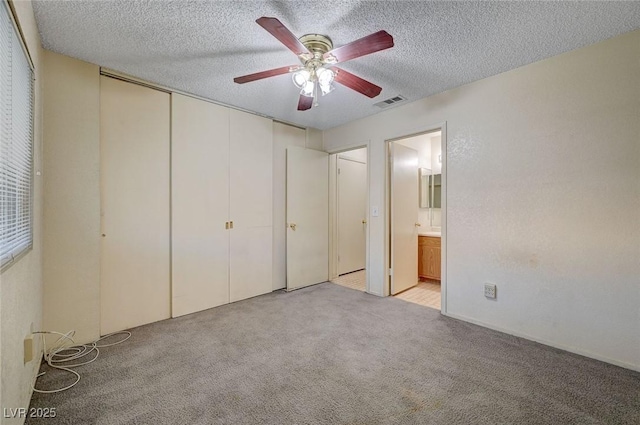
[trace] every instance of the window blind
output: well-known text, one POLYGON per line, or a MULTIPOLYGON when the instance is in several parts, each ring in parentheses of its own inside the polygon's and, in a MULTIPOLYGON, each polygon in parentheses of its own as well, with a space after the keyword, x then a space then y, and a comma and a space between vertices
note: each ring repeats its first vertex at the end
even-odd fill
POLYGON ((31 67, 5 1, 0 1, 0 184, 0 263, 2 268, 12 262, 18 255, 31 248, 33 236, 32 223, 33 117, 33 76, 31 67))

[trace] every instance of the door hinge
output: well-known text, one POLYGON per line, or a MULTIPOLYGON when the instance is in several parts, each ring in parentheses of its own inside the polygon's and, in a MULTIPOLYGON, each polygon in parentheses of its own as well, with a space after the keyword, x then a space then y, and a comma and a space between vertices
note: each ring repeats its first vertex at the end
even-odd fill
POLYGON ((393 274, 393 269, 391 268, 389 268, 389 276, 392 276, 393 274))
POLYGON ((338 175, 342 174, 341 173, 341 169, 339 167, 338 169, 338 175))

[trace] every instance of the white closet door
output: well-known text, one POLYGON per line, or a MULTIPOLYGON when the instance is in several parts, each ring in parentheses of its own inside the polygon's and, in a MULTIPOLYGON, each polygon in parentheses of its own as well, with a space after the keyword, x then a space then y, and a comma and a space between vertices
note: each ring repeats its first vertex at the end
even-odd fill
POLYGON ((235 110, 230 110, 230 210, 229 219, 234 225, 230 232, 230 301, 232 302, 270 292, 272 288, 273 250, 272 205, 273 135, 272 120, 235 110))
POLYGON ((224 304, 229 302, 229 231, 225 227, 229 212, 229 109, 214 104, 178 94, 172 94, 172 243, 172 316, 176 317, 224 304))
POLYGON ((101 260, 101 334, 105 334, 164 319, 170 318, 170 216, 169 212, 170 166, 170 95, 163 92, 102 76, 100 103, 102 233, 101 260))

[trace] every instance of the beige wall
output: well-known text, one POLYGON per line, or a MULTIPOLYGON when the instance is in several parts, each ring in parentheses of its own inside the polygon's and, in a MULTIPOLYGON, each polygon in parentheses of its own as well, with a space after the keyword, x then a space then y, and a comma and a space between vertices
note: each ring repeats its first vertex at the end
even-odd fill
POLYGON ((44 153, 44 200, 44 260, 43 264, 44 286, 44 301, 43 321, 47 329, 62 332, 76 329, 76 342, 83 343, 93 341, 99 337, 100 313, 100 211, 99 70, 97 66, 48 51, 44 51, 44 126, 45 130, 44 153))
POLYGON ((640 116, 640 30, 398 107, 324 132, 324 148, 333 152, 366 140, 370 148, 370 206, 380 206, 381 217, 370 217, 370 292, 382 294, 386 291, 385 242, 385 140, 415 134, 446 122, 446 149, 444 163, 447 189, 444 240, 446 255, 446 314, 634 369, 640 369, 640 116), (483 282, 497 283, 497 301, 483 298, 483 282))
MULTIPOLYGON (((0 276, 0 312, 1 322, 0 359, 1 363, 0 374, 1 383, 0 398, 0 408, 26 408, 29 404, 33 384, 39 365, 39 356, 25 365, 23 361, 23 340, 31 333, 31 326, 38 330, 42 325, 42 234, 42 175, 34 178, 33 218, 34 228, 33 249, 6 270, 0 276)), ((35 67, 34 172, 42 171, 42 50, 30 2, 15 2, 13 5, 31 57, 35 67)), ((3 425, 23 423, 24 419, 7 419, 2 413, 0 421, 3 425)), ((37 348, 38 353, 41 348, 39 342, 37 348)))
POLYGON ((305 147, 309 149, 318 150, 323 151, 323 131, 311 128, 307 128, 306 131, 306 138, 305 147))

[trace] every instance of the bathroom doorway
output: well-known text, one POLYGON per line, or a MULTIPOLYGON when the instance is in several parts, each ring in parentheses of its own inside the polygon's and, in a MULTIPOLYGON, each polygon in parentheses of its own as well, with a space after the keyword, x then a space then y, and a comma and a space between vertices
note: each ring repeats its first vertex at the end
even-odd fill
POLYGON ((438 128, 427 132, 398 139, 388 142, 389 156, 389 234, 390 268, 389 293, 399 299, 440 310, 442 297, 441 285, 442 277, 442 169, 442 130, 438 128))
POLYGON ((330 155, 330 213, 331 251, 330 272, 331 282, 356 290, 366 291, 366 252, 368 229, 367 221, 368 201, 368 151, 366 146, 330 155))

